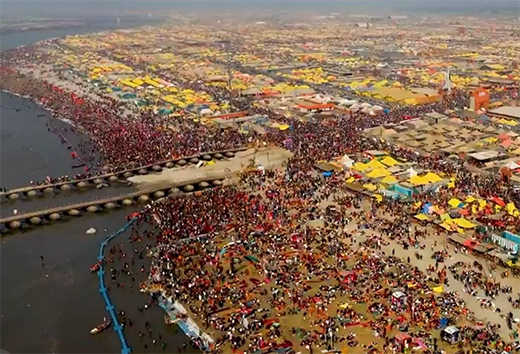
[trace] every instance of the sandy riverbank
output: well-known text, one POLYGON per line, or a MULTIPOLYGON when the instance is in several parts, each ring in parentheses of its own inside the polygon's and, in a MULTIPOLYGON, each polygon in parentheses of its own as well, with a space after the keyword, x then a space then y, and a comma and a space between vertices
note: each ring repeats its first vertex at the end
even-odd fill
POLYGON ((283 163, 289 159, 293 154, 285 149, 273 146, 259 148, 258 150, 252 149, 236 153, 235 157, 231 159, 219 161, 199 167, 192 165, 180 168, 165 169, 160 173, 141 176, 135 176, 128 179, 132 182, 136 183, 138 188, 143 189, 147 189, 153 186, 163 186, 167 187, 171 185, 178 184, 192 180, 208 179, 207 180, 224 178, 229 179, 234 177, 241 171, 245 169, 249 166, 252 159, 255 159, 257 166, 262 166, 266 169, 276 169, 281 167, 283 163))

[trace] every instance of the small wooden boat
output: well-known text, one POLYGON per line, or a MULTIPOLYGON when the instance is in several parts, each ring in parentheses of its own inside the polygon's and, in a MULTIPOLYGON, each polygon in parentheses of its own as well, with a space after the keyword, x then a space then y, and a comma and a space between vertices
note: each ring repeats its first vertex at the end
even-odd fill
POLYGON ((72 168, 79 168, 85 166, 85 163, 79 163, 78 164, 74 164, 73 163, 72 168))
POLYGON ((90 334, 97 334, 103 331, 108 328, 111 324, 112 321, 105 318, 104 317, 104 322, 101 324, 93 328, 90 332, 90 334))
POLYGON ((100 269, 100 265, 101 264, 97 263, 95 264, 90 267, 90 271, 94 273, 95 272, 96 272, 100 269))

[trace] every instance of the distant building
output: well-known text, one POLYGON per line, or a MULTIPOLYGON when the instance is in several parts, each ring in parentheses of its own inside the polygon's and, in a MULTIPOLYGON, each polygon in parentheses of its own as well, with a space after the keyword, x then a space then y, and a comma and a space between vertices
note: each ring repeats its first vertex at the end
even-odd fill
POLYGON ((368 28, 372 27, 372 24, 367 22, 359 22, 361 23, 357 23, 356 22, 355 27, 364 28, 368 28))
POLYGON ((400 15, 396 16, 389 16, 389 19, 393 21, 399 21, 408 19, 408 16, 404 15, 400 15))

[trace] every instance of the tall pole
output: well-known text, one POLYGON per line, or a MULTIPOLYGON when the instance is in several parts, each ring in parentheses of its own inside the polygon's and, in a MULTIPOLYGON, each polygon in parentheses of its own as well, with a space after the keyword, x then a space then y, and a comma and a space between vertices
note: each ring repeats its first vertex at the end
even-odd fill
POLYGON ((228 76, 228 84, 229 98, 230 110, 233 111, 234 109, 233 95, 232 84, 233 73, 232 68, 233 53, 232 52, 232 43, 230 39, 226 44, 227 48, 226 47, 227 53, 227 59, 226 63, 228 76))

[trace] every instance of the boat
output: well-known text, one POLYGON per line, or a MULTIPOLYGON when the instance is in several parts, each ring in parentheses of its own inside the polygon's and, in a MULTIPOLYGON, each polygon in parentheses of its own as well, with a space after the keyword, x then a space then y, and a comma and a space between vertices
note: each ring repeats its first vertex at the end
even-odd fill
POLYGON ((79 168, 85 166, 85 163, 79 163, 77 164, 73 164, 72 167, 75 168, 79 168))
POLYGON ((90 334, 97 334, 103 331, 108 328, 111 324, 112 321, 105 318, 104 317, 104 322, 101 324, 91 329, 90 334))
POLYGON ((100 265, 101 264, 97 263, 95 264, 90 267, 90 271, 94 273, 95 272, 96 272, 100 269, 100 265))

